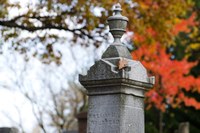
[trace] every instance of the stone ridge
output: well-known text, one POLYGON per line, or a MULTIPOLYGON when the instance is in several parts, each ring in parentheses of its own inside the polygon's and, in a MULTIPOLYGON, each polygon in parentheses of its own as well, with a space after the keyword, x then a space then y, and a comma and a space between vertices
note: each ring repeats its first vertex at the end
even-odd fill
POLYGON ((110 58, 117 57, 121 57, 129 59, 132 59, 132 57, 130 53, 126 47, 126 46, 120 44, 116 45, 118 44, 113 44, 109 46, 102 56, 102 58, 110 58))
POLYGON ((87 81, 100 80, 119 79, 128 79, 136 81, 145 83, 149 83, 149 80, 146 69, 143 66, 139 61, 135 61, 130 59, 124 58, 122 59, 126 59, 128 63, 128 66, 122 69, 119 69, 118 66, 119 61, 123 58, 121 57, 116 57, 112 58, 104 58, 98 61, 91 67, 86 76, 79 75, 80 81, 87 81))

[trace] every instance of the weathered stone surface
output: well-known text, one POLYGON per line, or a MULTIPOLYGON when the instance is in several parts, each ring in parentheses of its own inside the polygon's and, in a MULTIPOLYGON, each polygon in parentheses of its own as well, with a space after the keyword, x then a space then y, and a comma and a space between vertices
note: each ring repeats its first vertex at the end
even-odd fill
POLYGON ((93 96, 89 97, 88 128, 88 133, 144 133, 144 109, 143 98, 141 98, 135 97, 131 95, 121 94, 117 94, 113 95, 93 96))
POLYGON ((132 59, 132 57, 127 48, 123 45, 116 43, 118 44, 115 43, 111 45, 107 48, 107 49, 102 56, 102 58, 108 58, 121 57, 125 58, 132 59))
POLYGON ((89 99, 88 118, 87 129, 87 133, 144 133, 144 103, 143 99, 145 91, 153 86, 149 81, 146 70, 140 62, 127 59, 128 63, 128 67, 121 70, 118 69, 118 63, 121 57, 117 57, 115 58, 110 58, 102 59, 94 64, 88 72, 87 76, 81 76, 80 79, 81 84, 88 90, 89 99))
POLYGON ((140 82, 149 83, 149 80, 146 69, 143 66, 139 61, 136 61, 125 58, 128 62, 128 67, 124 69, 118 69, 119 62, 122 57, 116 57, 114 58, 104 58, 99 61, 98 61, 91 67, 86 76, 80 76, 80 80, 81 82, 84 81, 101 80, 108 79, 117 79, 122 78, 129 79, 140 82))

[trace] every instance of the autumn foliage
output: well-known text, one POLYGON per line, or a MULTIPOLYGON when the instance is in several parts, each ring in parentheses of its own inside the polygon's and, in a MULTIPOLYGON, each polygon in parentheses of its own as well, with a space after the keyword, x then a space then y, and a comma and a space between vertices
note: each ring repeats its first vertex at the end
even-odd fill
MULTIPOLYGON (((147 108, 150 108, 152 105, 163 111, 164 111, 170 106, 174 108, 179 107, 183 105, 196 108, 194 109, 200 109, 200 101, 197 101, 195 98, 187 96, 187 92, 193 92, 200 93, 200 78, 193 77, 190 73, 191 68, 195 66, 197 62, 188 62, 186 58, 180 61, 173 59, 173 55, 167 52, 167 46, 158 42, 151 42, 148 44, 143 44, 147 42, 144 37, 136 33, 134 39, 141 44, 138 49, 132 52, 133 58, 142 61, 142 63, 147 69, 150 73, 156 77, 156 84, 154 88, 149 91, 146 95, 147 96, 147 100, 149 104, 147 108)), ((183 32, 190 33, 190 27, 196 25, 194 12, 188 19, 183 19, 178 21, 176 25, 171 30, 174 36, 178 35, 178 33, 183 32)), ((152 28, 148 28, 147 33, 151 38, 156 38, 158 33, 152 28)))
POLYGON ((195 21, 196 15, 194 12, 188 19, 177 20, 177 21, 175 25, 172 30, 172 32, 175 36, 176 35, 180 32, 184 32, 188 33, 192 30, 189 28, 198 24, 199 23, 195 21))
POLYGON ((170 58, 170 54, 167 54, 165 48, 160 46, 160 44, 155 44, 157 45, 148 45, 150 46, 144 45, 142 46, 137 50, 132 53, 133 57, 133 58, 141 60, 143 65, 154 75, 156 76, 156 84, 154 88, 152 89, 146 94, 148 98, 149 106, 149 108, 152 104, 163 111, 167 108, 167 104, 173 107, 178 107, 183 103, 187 106, 192 106, 196 108, 196 109, 200 109, 200 102, 197 101, 193 98, 188 97, 184 94, 185 90, 187 92, 192 91, 192 92, 196 91, 196 92, 200 93, 200 79, 195 78, 191 75, 189 75, 190 69, 197 63, 191 63, 189 62, 185 59, 181 61, 173 60, 170 58))

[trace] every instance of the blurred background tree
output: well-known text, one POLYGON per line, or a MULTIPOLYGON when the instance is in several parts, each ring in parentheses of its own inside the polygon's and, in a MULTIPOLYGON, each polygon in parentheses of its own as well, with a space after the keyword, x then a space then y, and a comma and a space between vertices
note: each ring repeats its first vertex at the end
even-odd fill
MULTIPOLYGON (((62 44, 67 40, 74 44, 86 45, 92 44, 98 47, 102 42, 108 40, 108 33, 107 26, 105 25, 107 17, 111 14, 111 8, 113 4, 119 2, 118 0, 110 0, 108 1, 104 0, 100 1, 90 0, 83 1, 79 0, 39 0, 31 1, 25 4, 20 4, 20 1, 5 0, 1 0, 0 16, 1 34, 4 41, 12 40, 14 48, 24 53, 28 52, 31 47, 35 47, 40 41, 45 47, 47 51, 40 53, 36 50, 31 54, 36 55, 41 54, 39 58, 47 60, 45 62, 59 60, 61 55, 54 55, 52 45, 59 40, 62 44), (36 43, 25 47, 23 43, 30 43, 30 41, 36 43), (69 35, 66 36, 67 33, 72 36, 69 40, 69 35), (80 38, 83 41, 77 42, 80 38), (29 31, 24 33, 20 31, 29 31)), ((188 11, 192 10, 193 2, 190 0, 155 0, 136 0, 134 1, 128 0, 121 1, 123 9, 123 14, 129 18, 129 25, 128 30, 136 32, 134 34, 144 37, 146 43, 158 41, 165 45, 172 43, 175 35, 171 34, 175 24, 179 23, 183 17, 185 17, 188 11), (158 32, 157 37, 152 38, 150 34, 154 32, 158 32)))
POLYGON ((129 25, 127 29, 128 41, 125 42, 132 45, 134 41, 134 50, 130 49, 134 58, 140 60, 150 70, 150 74, 155 75, 157 83, 155 88, 147 93, 147 114, 146 129, 147 133, 153 132, 166 133, 173 132, 177 127, 177 123, 188 120, 191 124, 191 132, 194 133, 200 132, 198 128, 200 124, 198 118, 194 116, 199 115, 200 103, 199 95, 200 91, 200 81, 199 77, 200 71, 200 20, 200 0, 126 0, 122 1, 114 0, 103 0, 99 1, 93 0, 40 0, 30 1, 25 4, 20 3, 19 1, 5 0, 0 0, 0 26, 3 45, 7 43, 13 44, 9 48, 17 51, 24 55, 24 58, 27 62, 33 56, 46 64, 50 64, 53 62, 58 66, 62 64, 63 54, 62 50, 55 47, 57 43, 70 46, 79 45, 84 48, 86 48, 92 45, 98 48, 101 46, 109 43, 111 37, 106 24, 107 17, 111 15, 111 8, 114 3, 120 2, 123 9, 123 14, 129 18, 129 25))

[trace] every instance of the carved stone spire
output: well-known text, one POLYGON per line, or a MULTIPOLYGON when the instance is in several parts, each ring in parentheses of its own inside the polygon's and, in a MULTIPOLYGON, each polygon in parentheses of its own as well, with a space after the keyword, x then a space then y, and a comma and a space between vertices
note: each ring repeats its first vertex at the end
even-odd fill
POLYGON ((122 44, 120 40, 122 36, 126 31, 126 27, 128 22, 128 18, 124 16, 121 15, 122 9, 121 10, 121 6, 118 2, 118 4, 115 4, 113 8, 113 16, 111 16, 107 19, 111 34, 113 35, 114 39, 114 41, 108 48, 104 53, 102 56, 102 58, 106 58, 121 57, 125 58, 132 59, 131 55, 127 48, 122 44))
POLYGON ((121 6, 118 2, 118 4, 115 4, 113 10, 113 16, 111 16, 107 19, 109 27, 110 27, 110 31, 114 38, 114 43, 118 43, 121 44, 121 41, 120 40, 123 34, 125 33, 128 20, 128 18, 124 16, 121 15, 122 9, 121 10, 121 6))

